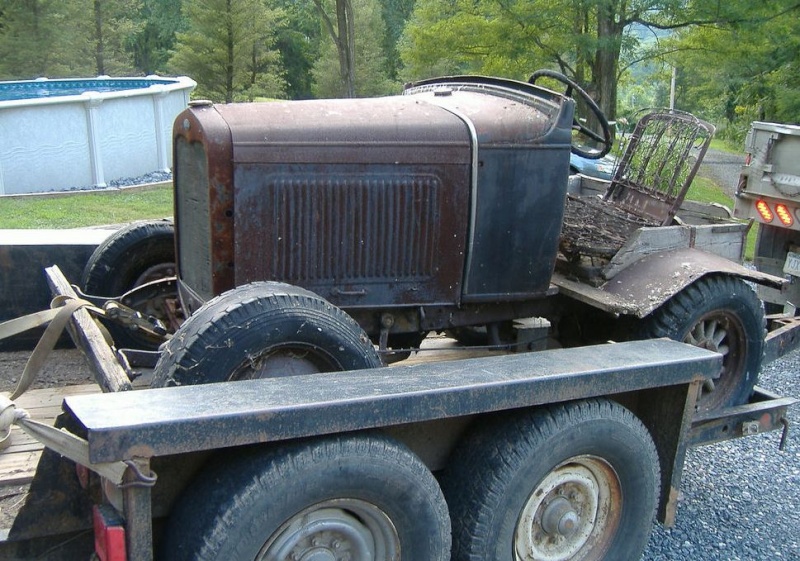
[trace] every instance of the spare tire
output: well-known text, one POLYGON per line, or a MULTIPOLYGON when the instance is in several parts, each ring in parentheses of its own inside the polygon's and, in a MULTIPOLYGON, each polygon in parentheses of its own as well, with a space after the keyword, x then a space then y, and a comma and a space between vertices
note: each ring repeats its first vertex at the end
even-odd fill
POLYGON ((91 256, 84 269, 81 281, 82 290, 88 294, 103 296, 119 296, 135 287, 160 278, 175 276, 176 272, 175 260, 174 225, 171 220, 134 222, 113 234, 97 247, 91 256))
MULTIPOLYGON (((117 297, 149 282, 176 275, 174 232, 174 223, 170 220, 135 222, 122 228, 110 236, 96 248, 87 263, 82 274, 81 287, 84 293, 98 296, 117 297)), ((116 346, 150 350, 155 350, 164 340, 110 321, 105 323, 115 342, 116 346)), ((133 306, 145 315, 154 315, 169 327, 171 322, 164 308, 164 302, 172 297, 177 303, 177 291, 170 289, 174 294, 160 294, 157 302, 133 306)))

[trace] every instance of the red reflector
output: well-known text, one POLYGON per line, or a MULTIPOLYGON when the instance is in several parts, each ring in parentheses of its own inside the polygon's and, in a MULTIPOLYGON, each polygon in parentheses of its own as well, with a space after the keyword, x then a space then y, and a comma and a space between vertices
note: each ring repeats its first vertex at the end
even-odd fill
POLYGON ((93 508, 93 514, 95 545, 95 552, 100 561, 127 561, 125 541, 125 531, 122 519, 109 505, 95 505, 93 508))
POLYGON ((783 225, 787 226, 791 226, 793 223, 793 219, 791 211, 785 204, 780 203, 776 206, 775 210, 779 220, 783 225))
POLYGON ((773 221, 774 216, 772 212, 767 203, 763 200, 758 200, 755 204, 757 212, 764 221, 768 223, 773 221))

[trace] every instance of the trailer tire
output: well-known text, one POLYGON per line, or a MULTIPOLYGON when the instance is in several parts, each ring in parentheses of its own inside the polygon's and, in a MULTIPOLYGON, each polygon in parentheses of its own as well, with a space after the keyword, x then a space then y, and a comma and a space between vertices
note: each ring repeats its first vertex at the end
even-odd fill
POLYGON ((234 458, 227 454, 189 486, 170 516, 160 557, 171 561, 194 560, 252 560, 329 559, 421 561, 450 561, 450 522, 447 507, 438 484, 424 464, 403 445, 384 437, 361 434, 290 443, 267 449, 251 449, 234 458))
POLYGON ((698 398, 697 410, 703 412, 746 403, 752 393, 757 380, 764 354, 766 323, 762 304, 751 287, 740 278, 724 275, 710 275, 703 277, 676 294, 643 321, 640 334, 647 338, 666 337, 685 342, 723 354, 723 370, 719 378, 704 385, 698 398))
POLYGON ((660 488, 660 464, 655 445, 645 426, 628 410, 608 400, 590 400, 559 405, 509 416, 503 415, 481 425, 460 443, 442 477, 442 486, 450 508, 453 530, 453 561, 520 561, 526 559, 546 559, 550 561, 639 559, 646 545, 651 531, 660 488))
MULTIPOLYGON (((176 275, 174 236, 174 223, 170 220, 135 222, 122 228, 110 236, 95 249, 84 268, 81 281, 81 288, 85 294, 110 297, 120 296, 137 287, 152 281, 176 275)), ((163 339, 132 330, 113 322, 105 323, 117 346, 153 350, 163 343, 163 339)), ((169 325, 168 314, 152 311, 153 305, 136 311, 154 315, 169 325)), ((177 301, 177 292, 166 296, 177 301)))
POLYGON ((164 346, 153 375, 152 387, 199 384, 266 377, 382 367, 382 361, 367 335, 351 317, 316 294, 296 286, 274 282, 254 282, 229 291, 207 302, 190 317, 164 346))

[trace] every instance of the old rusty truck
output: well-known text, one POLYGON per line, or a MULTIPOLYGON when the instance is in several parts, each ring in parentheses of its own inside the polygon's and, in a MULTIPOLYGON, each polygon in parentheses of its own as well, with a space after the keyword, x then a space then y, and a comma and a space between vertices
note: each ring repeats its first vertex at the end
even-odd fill
MULTIPOLYGON (((787 351, 786 336, 767 337, 766 315, 750 283, 781 289, 786 280, 740 265, 746 226, 723 212, 683 200, 714 127, 682 112, 653 112, 639 121, 610 183, 569 175, 569 151, 600 158, 612 145, 604 114, 577 84, 556 73, 542 70, 527 83, 487 77, 446 77, 408 85, 398 97, 221 105, 197 101, 176 119, 174 130, 174 223, 134 224, 102 244, 87 265, 81 293, 54 268, 47 271, 58 303, 79 299, 92 308, 75 310, 69 329, 93 362, 103 393, 65 397, 57 436, 48 440, 27 502, 1 546, 23 558, 43 532, 75 536, 94 523, 94 551, 101 560, 129 559, 499 561, 639 559, 655 517, 669 525, 674 517, 687 447, 782 428, 790 402, 754 387, 763 358, 787 351), (436 332, 472 344, 462 359, 438 361, 425 336, 436 332), (137 363, 152 366, 150 388, 128 392, 137 363), (598 132, 575 113, 578 102, 600 124, 598 132), (95 319, 112 328, 113 346, 100 334, 95 319), (564 84, 564 94, 541 86, 553 78, 564 84)), ((32 420, 14 414, 22 429, 34 431, 32 420)))

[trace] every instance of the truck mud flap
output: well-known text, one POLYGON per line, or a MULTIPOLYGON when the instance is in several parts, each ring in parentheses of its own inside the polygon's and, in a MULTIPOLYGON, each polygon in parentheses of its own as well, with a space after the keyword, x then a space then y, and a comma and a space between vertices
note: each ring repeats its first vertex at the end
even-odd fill
POLYGON ((784 431, 779 448, 783 449, 788 433, 789 426, 787 418, 787 408, 799 400, 792 398, 782 397, 757 387, 749 403, 743 405, 714 410, 702 415, 695 416, 690 430, 689 441, 689 446, 698 446, 720 442, 745 436, 749 436, 777 430, 784 431))

